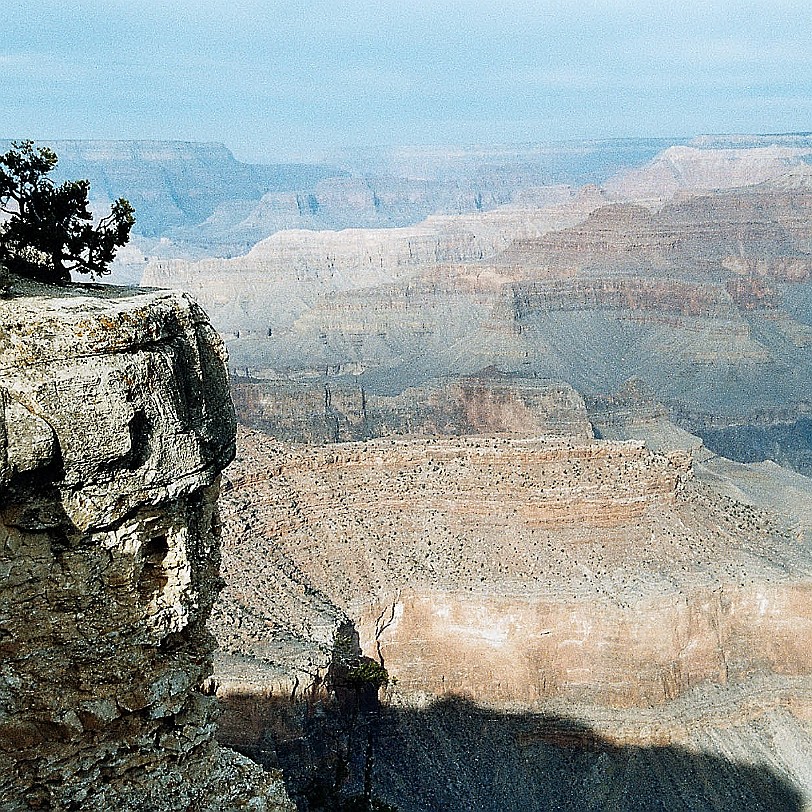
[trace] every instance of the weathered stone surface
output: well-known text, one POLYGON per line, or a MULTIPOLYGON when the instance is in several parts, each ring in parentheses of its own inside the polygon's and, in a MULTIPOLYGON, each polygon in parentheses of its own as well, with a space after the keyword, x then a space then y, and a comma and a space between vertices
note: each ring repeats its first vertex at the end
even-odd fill
POLYGON ((11 297, 0 302, 0 701, 0 795, 4 811, 34 808, 103 810, 288 809, 273 778, 213 744, 217 707, 199 690, 210 672, 213 640, 204 626, 220 584, 217 500, 220 472, 233 455, 234 415, 228 392, 222 345, 199 307, 185 295, 75 285, 58 291, 17 280, 11 297))

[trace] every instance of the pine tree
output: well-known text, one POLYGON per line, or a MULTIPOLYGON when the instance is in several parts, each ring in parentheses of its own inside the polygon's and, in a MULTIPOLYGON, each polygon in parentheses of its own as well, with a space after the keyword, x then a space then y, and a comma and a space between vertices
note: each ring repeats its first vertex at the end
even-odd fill
POLYGON ((6 217, 0 224, 0 263, 13 273, 45 282, 60 284, 70 282, 71 272, 89 274, 92 278, 106 274, 118 248, 126 244, 135 221, 133 208, 126 199, 120 198, 113 203, 109 214, 94 225, 88 199, 90 186, 88 180, 66 181, 57 186, 49 176, 58 163, 57 155, 48 147, 35 147, 31 140, 12 143, 12 149, 0 156, 0 211, 6 217))

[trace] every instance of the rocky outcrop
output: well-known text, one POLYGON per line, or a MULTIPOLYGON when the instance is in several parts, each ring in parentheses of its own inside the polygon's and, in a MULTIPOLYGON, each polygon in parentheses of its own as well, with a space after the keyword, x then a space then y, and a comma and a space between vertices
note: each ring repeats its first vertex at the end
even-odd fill
POLYGON ((201 689, 210 672, 214 642, 204 626, 219 588, 218 474, 233 456, 234 416, 228 392, 222 345, 199 307, 185 295, 87 286, 54 290, 17 280, 0 306, 0 786, 3 809, 168 810, 290 809, 277 779, 213 742, 217 706, 201 689))

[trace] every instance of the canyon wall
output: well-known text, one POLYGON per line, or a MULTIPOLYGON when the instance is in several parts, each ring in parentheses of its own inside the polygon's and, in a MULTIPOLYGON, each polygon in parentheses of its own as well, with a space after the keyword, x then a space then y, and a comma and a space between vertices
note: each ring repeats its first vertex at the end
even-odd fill
POLYGON ((237 458, 223 493, 224 569, 229 582, 213 617, 222 646, 215 669, 227 720, 223 736, 270 765, 284 765, 306 810, 314 775, 349 791, 365 775, 363 742, 375 741, 371 773, 377 793, 404 811, 431 810, 437 802, 491 811, 515 807, 513 784, 523 787, 526 808, 807 810, 812 803, 807 754, 812 752, 810 656, 810 481, 775 467, 742 466, 714 457, 697 439, 669 423, 665 412, 638 383, 615 397, 587 402, 604 434, 638 439, 596 440, 582 435, 536 436, 397 437, 316 447, 288 445, 240 428, 237 458), (338 711, 329 699, 335 652, 352 628, 364 653, 385 665, 391 678, 375 716, 330 717, 338 711))
MULTIPOLYGON (((279 232, 233 260, 154 262, 146 270, 147 283, 188 288, 207 309, 228 345, 242 414, 285 391, 284 416, 247 418, 253 426, 288 421, 278 436, 288 439, 358 439, 377 435, 368 419, 354 419, 375 397, 408 397, 436 379, 466 377, 491 367, 523 377, 565 382, 584 395, 608 396, 634 377, 642 379, 683 428, 701 433, 715 449, 747 461, 771 457, 807 471, 811 443, 807 423, 778 418, 806 403, 812 379, 808 349, 812 340, 812 236, 810 232, 810 138, 800 137, 708 139, 667 149, 646 166, 622 172, 599 186, 526 188, 508 205, 455 215, 434 215, 409 228, 279 232), (331 405, 318 408, 319 391, 330 391, 331 405), (777 415, 773 426, 760 426, 761 414, 777 415)), ((472 156, 417 151, 403 155, 390 170, 418 179, 441 166, 449 183, 471 169, 472 156)), ((426 415, 396 406, 399 421, 425 431, 426 415)))
POLYGON ((184 295, 76 285, 56 290, 14 279, 0 306, 0 761, 0 807, 11 812, 30 809, 137 810, 291 810, 278 778, 215 744, 216 703, 202 688, 210 673, 214 641, 204 626, 220 586, 218 496, 220 472, 233 456, 235 420, 227 385, 223 347, 201 309, 184 295))
MULTIPOLYGON (((205 305, 228 344, 233 372, 245 380, 305 380, 337 391, 363 390, 368 398, 395 396, 439 378, 469 376, 491 366, 520 376, 566 382, 584 395, 609 395, 633 377, 641 378, 673 414, 703 413, 745 426, 760 411, 794 409, 807 400, 812 378, 808 349, 812 340, 812 298, 809 169, 803 162, 761 184, 679 197, 653 208, 633 203, 606 205, 607 197, 596 189, 535 209, 506 208, 458 217, 434 217, 414 229, 278 234, 234 260, 152 265, 147 278, 151 283, 187 286, 205 305)), ((752 459, 772 442, 788 448, 791 436, 782 429, 769 437, 740 435, 717 446, 720 450, 739 448, 752 459)), ((780 458, 801 466, 810 445, 802 425, 791 434, 806 446, 802 456, 781 453, 780 458)))
POLYGON ((339 231, 293 229, 278 232, 258 242, 247 253, 228 259, 210 258, 193 261, 182 259, 156 259, 144 268, 141 284, 180 288, 192 292, 221 331, 245 336, 283 331, 323 296, 342 291, 372 290, 403 280, 410 280, 426 267, 484 259, 505 250, 517 236, 533 237, 548 230, 575 224, 600 202, 589 196, 575 198, 566 191, 545 207, 501 210, 452 217, 435 215, 406 228, 349 228, 339 231))
MULTIPOLYGON (((46 142, 60 158, 56 176, 60 179, 87 178, 91 184, 94 209, 103 210, 120 195, 129 199, 138 213, 132 248, 115 263, 116 282, 137 282, 148 257, 232 256, 247 252, 251 246, 279 230, 296 229, 392 228, 414 224, 432 214, 476 212, 511 203, 522 204, 549 199, 550 188, 601 182, 620 169, 642 162, 670 143, 667 139, 627 139, 496 147, 363 149, 329 155, 312 162, 246 163, 236 159, 223 144, 179 141, 63 140, 46 142)), ((12 142, 0 139, 0 153, 10 148, 12 142)))
POLYGON ((326 596, 357 624, 364 652, 382 656, 403 694, 467 694, 481 701, 532 707, 549 698, 592 699, 598 704, 640 706, 670 700, 701 684, 725 684, 765 672, 805 677, 811 664, 802 629, 812 622, 805 609, 810 565, 806 552, 786 542, 779 525, 767 515, 721 496, 693 478, 687 454, 655 455, 640 443, 585 440, 580 437, 518 440, 481 437, 391 440, 296 450, 247 434, 226 503, 239 500, 241 518, 235 515, 229 533, 239 533, 243 571, 234 577, 251 582, 268 552, 291 561, 317 594, 326 596))
POLYGON ((238 418, 244 425, 254 427, 280 440, 315 443, 356 441, 393 435, 437 435, 496 434, 520 437, 565 435, 591 439, 592 430, 586 415, 586 408, 580 395, 567 385, 501 374, 493 369, 477 375, 431 382, 391 396, 367 393, 363 388, 351 385, 346 376, 312 382, 298 380, 255 380, 237 377, 231 379, 232 393, 238 418))

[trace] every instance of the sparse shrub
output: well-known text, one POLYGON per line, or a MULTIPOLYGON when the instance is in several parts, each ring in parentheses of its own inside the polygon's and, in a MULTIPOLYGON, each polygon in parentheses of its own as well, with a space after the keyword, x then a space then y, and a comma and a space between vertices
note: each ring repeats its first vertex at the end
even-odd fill
POLYGON ((345 679, 348 684, 360 689, 368 687, 373 687, 377 690, 384 686, 389 684, 389 675, 384 666, 370 658, 362 657, 357 664, 348 669, 345 679))

